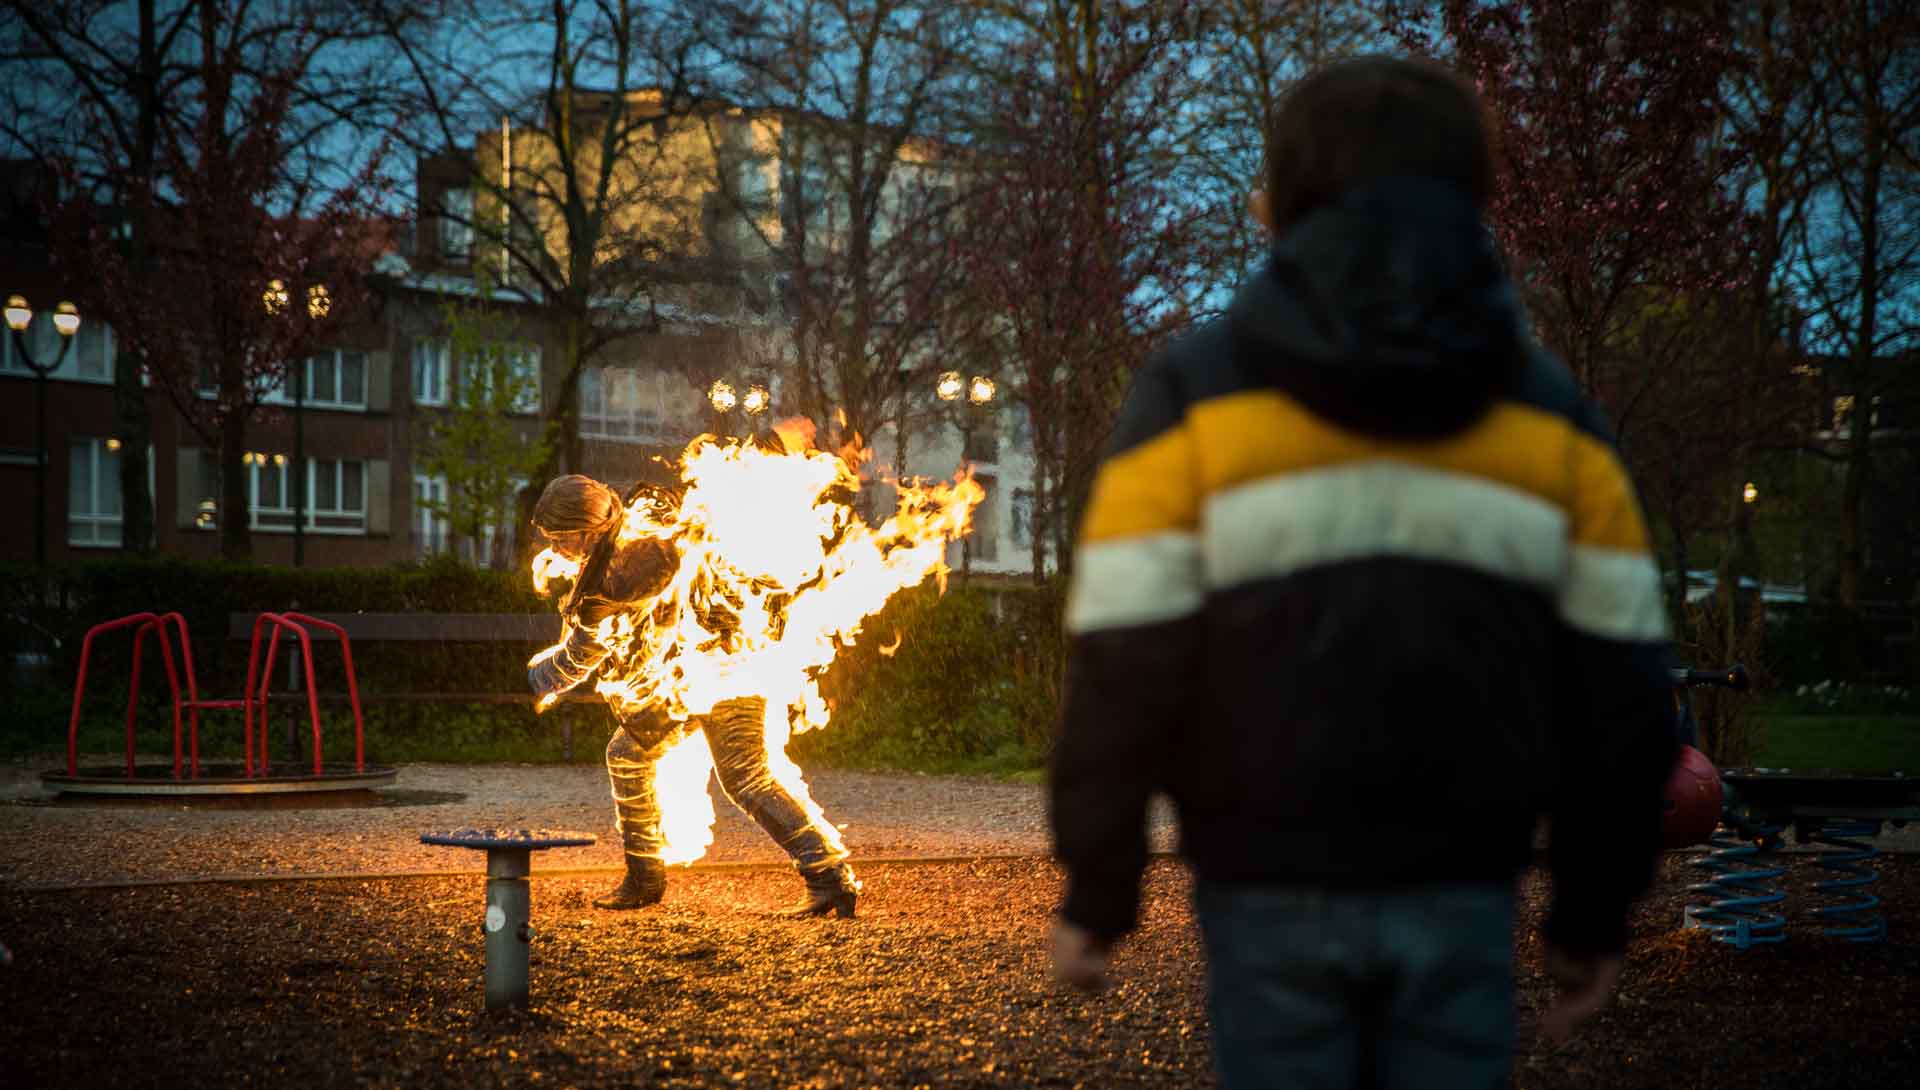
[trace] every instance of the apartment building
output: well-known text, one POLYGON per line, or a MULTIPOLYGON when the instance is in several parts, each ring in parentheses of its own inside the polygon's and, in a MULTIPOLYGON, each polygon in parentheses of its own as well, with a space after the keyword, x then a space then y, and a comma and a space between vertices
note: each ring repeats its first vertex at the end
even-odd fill
MULTIPOLYGON (((421 160, 416 175, 418 215, 398 251, 381 256, 373 271, 374 301, 367 319, 300 364, 250 423, 246 469, 254 559, 265 564, 294 562, 296 485, 305 476, 302 562, 312 566, 381 566, 452 551, 475 563, 510 563, 516 529, 511 518, 480 540, 457 540, 427 502, 446 499, 450 483, 420 470, 421 443, 470 379, 448 324, 457 307, 481 306, 497 320, 507 357, 529 392, 509 413, 512 428, 530 441, 542 434, 542 412, 569 382, 563 341, 521 261, 503 259, 502 238, 566 259, 552 208, 506 209, 503 198, 533 188, 556 161, 541 135, 504 128, 479 134, 468 154, 421 160)), ((632 481, 703 431, 738 431, 754 423, 715 415, 704 394, 713 380, 768 385, 780 402, 779 343, 785 333, 782 270, 772 249, 802 216, 810 248, 835 246, 835 208, 795 198, 807 172, 782 168, 779 121, 716 106, 665 128, 630 196, 611 207, 609 231, 640 231, 672 244, 640 286, 595 304, 604 313, 632 316, 615 339, 597 349, 576 377, 581 471, 615 482, 632 481)), ((113 425, 115 340, 111 329, 83 315, 80 331, 47 386, 46 556, 56 562, 109 554, 121 547, 118 452, 113 425)), ((873 436, 876 475, 949 476, 966 456, 989 491, 964 561, 976 572, 1029 571, 1031 454, 1022 411, 1002 403, 983 414, 964 451, 959 430, 940 420, 932 390, 924 391, 928 422, 912 438, 908 465, 893 465, 891 435, 873 436)), ((149 389, 154 546, 163 553, 208 558, 219 555, 219 469, 212 445, 158 390, 149 389)), ((59 349, 49 316, 64 287, 52 271, 31 194, 15 192, 1 213, 0 295, 22 293, 37 307, 26 348, 42 359, 59 349)), ((0 341, 0 499, 13 511, 32 512, 38 482, 34 375, 9 336, 0 341)), ((31 517, 0 525, 0 559, 25 562, 36 555, 31 517)), ((0 177, 14 183, 31 172, 16 167, 0 177)))

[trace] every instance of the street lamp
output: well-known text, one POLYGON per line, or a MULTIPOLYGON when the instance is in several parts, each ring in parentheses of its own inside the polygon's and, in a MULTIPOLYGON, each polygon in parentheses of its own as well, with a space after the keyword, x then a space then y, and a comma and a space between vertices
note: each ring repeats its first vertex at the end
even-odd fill
MULTIPOLYGON (((965 379, 959 371, 947 371, 938 376, 935 385, 935 396, 948 406, 954 424, 960 433, 962 442, 962 462, 970 461, 973 450, 973 436, 997 394, 997 385, 990 377, 977 375, 965 379)), ((962 537, 962 579, 970 577, 971 539, 971 534, 962 537)))
POLYGON ((750 420, 749 432, 757 430, 758 419, 771 408, 771 393, 767 387, 758 383, 751 383, 743 394, 737 393, 734 387, 724 379, 717 379, 710 386, 707 393, 708 402, 722 421, 722 429, 726 430, 726 417, 737 406, 750 420))
POLYGON ((73 303, 64 300, 57 305, 52 321, 60 337, 60 348, 50 363, 35 359, 24 335, 32 322, 33 312, 25 297, 15 294, 7 299, 3 314, 19 357, 36 376, 37 472, 35 519, 35 564, 45 565, 46 559, 45 515, 47 503, 46 482, 49 463, 46 435, 46 391, 48 378, 64 361, 80 326, 80 314, 73 303))
MULTIPOLYGON (((294 566, 303 566, 307 485, 306 462, 304 455, 304 404, 307 373, 305 357, 299 357, 290 368, 293 391, 293 463, 290 484, 293 502, 292 561, 294 566)), ((263 308, 270 317, 278 317, 287 313, 292 304, 293 294, 283 280, 271 279, 262 295, 263 308)), ((305 293, 307 314, 310 320, 317 322, 330 315, 332 303, 329 291, 325 284, 316 282, 308 286, 305 293)), ((284 458, 276 458, 275 466, 285 466, 284 458)))
POLYGON ((1742 494, 1743 501, 1748 504, 1752 504, 1756 502, 1760 493, 1753 482, 1749 481, 1744 486, 1742 494))

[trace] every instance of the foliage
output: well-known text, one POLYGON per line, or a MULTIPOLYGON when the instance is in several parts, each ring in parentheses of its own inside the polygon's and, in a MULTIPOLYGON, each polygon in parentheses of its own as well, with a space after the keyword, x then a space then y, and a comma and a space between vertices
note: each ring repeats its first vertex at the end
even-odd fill
MULTIPOLYGON (((1723 602, 1716 598, 1688 606, 1679 633, 1679 651, 1682 661, 1694 667, 1711 668, 1738 663, 1746 666, 1757 689, 1770 687, 1768 664, 1762 652, 1765 634, 1764 614, 1756 609, 1743 614, 1743 622, 1729 626, 1722 611, 1723 602)), ((1722 688, 1693 689, 1689 694, 1700 747, 1715 763, 1723 766, 1751 764, 1763 740, 1753 692, 1738 693, 1722 688)))
POLYGON ((797 737, 789 750, 803 763, 812 757, 847 765, 907 767, 930 771, 1015 769, 1039 764, 1051 738, 1059 657, 1058 596, 1050 590, 951 588, 943 597, 934 586, 925 585, 899 594, 882 613, 869 621, 855 645, 844 650, 821 684, 834 709, 833 720, 824 731, 797 737))
MULTIPOLYGON (((99 561, 58 569, 44 578, 28 568, 0 569, 0 652, 47 648, 52 655, 46 684, 66 692, 75 678, 83 634, 95 623, 138 612, 178 610, 188 620, 197 674, 205 690, 230 697, 241 689, 246 669, 247 641, 228 637, 230 615, 295 609, 311 613, 378 612, 540 612, 548 609, 520 576, 464 568, 444 559, 416 568, 360 569, 300 569, 160 559, 99 561)), ((524 687, 524 663, 532 649, 507 643, 372 644, 356 649, 355 664, 360 685, 370 692, 515 692, 524 687)), ((124 635, 101 640, 94 650, 94 668, 102 678, 125 678, 132 641, 124 635)), ((341 669, 329 645, 316 646, 316 671, 323 691, 345 691, 341 669)))
POLYGON ((198 47, 182 75, 197 91, 196 109, 165 112, 156 131, 154 170, 166 199, 156 212, 144 269, 121 243, 119 224, 100 215, 93 191, 79 188, 60 216, 60 233, 70 244, 55 251, 77 253, 75 280, 88 285, 87 307, 112 326, 121 345, 141 359, 144 374, 166 393, 185 422, 220 452, 222 556, 238 561, 250 555, 245 427, 299 361, 358 313, 365 300, 365 274, 382 245, 384 228, 372 216, 384 187, 378 153, 340 184, 327 185, 310 173, 296 105, 325 65, 319 51, 333 29, 317 16, 265 22, 249 18, 246 3, 208 3, 181 21, 198 47))
POLYGON ((478 304, 450 301, 441 308, 452 354, 459 364, 460 377, 447 412, 426 417, 415 461, 417 471, 446 481, 446 499, 427 498, 423 504, 436 517, 445 520, 455 538, 478 543, 492 530, 502 526, 516 507, 517 493, 550 455, 545 438, 529 441, 515 425, 512 415, 537 398, 538 378, 517 370, 509 343, 510 322, 478 304))
MULTIPOLYGON (((785 281, 780 303, 790 324, 778 353, 783 375, 782 406, 808 416, 835 447, 854 433, 869 441, 886 423, 899 423, 914 390, 927 390, 939 359, 939 314, 962 298, 967 286, 936 244, 954 209, 958 164, 948 139, 961 94, 962 46, 977 13, 941 0, 705 0, 708 17, 729 30, 713 47, 723 60, 711 74, 717 96, 777 118, 777 135, 745 155, 723 150, 724 135, 708 123, 720 190, 740 220, 753 252, 770 255, 785 281)), ((722 374, 699 374, 700 386, 722 374)))
POLYGON ((1131 377, 1160 339, 1190 320, 1216 263, 1195 226, 1209 214, 1168 167, 1181 156, 1180 131, 1168 123, 1166 103, 1184 100, 1195 88, 1197 4, 1082 0, 1043 14, 1022 5, 989 4, 1005 25, 985 59, 977 140, 962 225, 948 243, 975 297, 954 344, 975 359, 1004 361, 1010 394, 1023 404, 1031 422, 1035 470, 1033 510, 1035 571, 1050 545, 1064 567, 1071 563, 1070 538, 1131 377))

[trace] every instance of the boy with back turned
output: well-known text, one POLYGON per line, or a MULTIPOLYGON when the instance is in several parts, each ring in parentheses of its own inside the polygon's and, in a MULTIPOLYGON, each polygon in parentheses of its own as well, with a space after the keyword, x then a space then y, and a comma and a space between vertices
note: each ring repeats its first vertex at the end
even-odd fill
POLYGON ((1065 711, 1050 786, 1050 816, 1068 885, 1053 939, 1057 972, 1087 988, 1103 984, 1108 950, 1136 923, 1148 796, 1164 790, 1175 800, 1208 959, 1215 1051, 1225 1087, 1505 1085, 1512 1053, 1514 876, 1528 862, 1537 816, 1550 815, 1553 898, 1544 936, 1558 995, 1542 1026, 1560 1037, 1603 1003, 1620 968, 1629 904, 1649 883, 1659 840, 1661 786, 1674 758, 1662 593, 1639 505, 1604 423, 1561 365, 1527 341, 1519 308, 1482 220, 1494 174, 1486 124, 1474 92, 1451 74, 1419 62, 1364 57, 1310 75, 1281 104, 1268 135, 1268 175, 1252 209, 1273 234, 1273 254, 1218 320, 1171 344, 1138 375, 1089 501, 1067 613, 1072 644, 1065 711))

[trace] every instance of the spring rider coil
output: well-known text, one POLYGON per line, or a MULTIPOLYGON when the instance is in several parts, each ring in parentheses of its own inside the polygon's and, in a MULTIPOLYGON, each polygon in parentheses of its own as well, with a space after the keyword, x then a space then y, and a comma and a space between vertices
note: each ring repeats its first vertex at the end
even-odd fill
POLYGON ((1819 931, 1822 935, 1859 943, 1883 942, 1887 933, 1886 919, 1880 911, 1880 898, 1864 889, 1878 880, 1878 872, 1867 864, 1880 854, 1870 840, 1880 832, 1880 821, 1831 818, 1798 830, 1798 839, 1838 850, 1820 852, 1815 862, 1818 867, 1837 875, 1814 883, 1815 891, 1839 902, 1815 907, 1811 914, 1825 926, 1819 931))
POLYGON ((1777 865, 1775 854, 1784 825, 1745 821, 1736 827, 1724 827, 1709 838, 1710 854, 1693 859, 1690 865, 1709 872, 1714 877, 1688 886, 1688 892, 1712 898, 1708 905, 1687 905, 1684 915, 1686 928, 1706 930, 1712 940, 1745 951, 1757 945, 1778 944, 1785 939, 1785 916, 1773 909, 1785 899, 1785 891, 1774 883, 1786 873, 1785 867, 1777 865))

